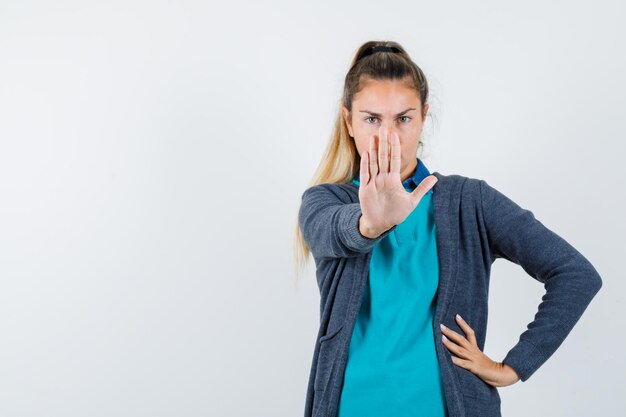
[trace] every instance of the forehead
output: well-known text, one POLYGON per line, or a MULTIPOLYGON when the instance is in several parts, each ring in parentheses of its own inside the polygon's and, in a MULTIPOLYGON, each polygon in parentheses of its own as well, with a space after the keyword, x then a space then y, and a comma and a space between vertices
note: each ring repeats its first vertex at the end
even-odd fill
POLYGON ((420 100, 417 92, 413 87, 410 82, 398 80, 373 80, 369 79, 361 81, 360 90, 354 97, 353 104, 359 107, 357 110, 364 108, 375 111, 374 108, 383 111, 395 112, 399 108, 405 109, 408 106, 419 107, 420 100))

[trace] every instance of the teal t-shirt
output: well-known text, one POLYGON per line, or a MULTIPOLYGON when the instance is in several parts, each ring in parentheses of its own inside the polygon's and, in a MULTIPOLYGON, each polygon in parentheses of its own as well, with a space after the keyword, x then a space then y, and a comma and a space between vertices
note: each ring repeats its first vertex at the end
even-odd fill
MULTIPOLYGON (((369 268, 369 277, 351 339, 338 411, 338 417, 372 417, 447 416, 443 385, 436 353, 433 323, 439 277, 439 268, 436 241, 436 231, 431 188, 410 215, 389 234, 374 246, 369 268)), ((412 191, 421 180, 431 174, 418 157, 418 165, 413 175, 403 182, 406 191, 412 191)), ((352 182, 359 186, 358 177, 352 182)))

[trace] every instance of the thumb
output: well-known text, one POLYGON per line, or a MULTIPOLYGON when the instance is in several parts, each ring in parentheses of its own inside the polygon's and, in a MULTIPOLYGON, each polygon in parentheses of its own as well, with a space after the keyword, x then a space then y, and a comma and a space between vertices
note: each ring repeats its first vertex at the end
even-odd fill
POLYGON ((411 193, 411 198, 413 199, 414 207, 418 205, 419 202, 426 193, 435 185, 438 180, 436 176, 430 175, 423 179, 420 183, 411 193))

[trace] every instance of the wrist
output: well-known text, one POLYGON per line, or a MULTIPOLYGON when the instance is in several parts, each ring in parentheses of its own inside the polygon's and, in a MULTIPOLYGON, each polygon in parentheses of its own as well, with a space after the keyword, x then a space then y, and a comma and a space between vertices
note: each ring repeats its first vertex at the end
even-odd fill
POLYGON ((359 231, 364 237, 371 238, 376 238, 380 236, 383 232, 384 231, 379 231, 374 228, 370 227, 368 222, 365 216, 361 215, 359 219, 359 231))
POLYGON ((520 380, 521 379, 519 375, 516 370, 509 365, 502 362, 498 362, 501 368, 505 373, 507 377, 511 384, 516 382, 520 380))

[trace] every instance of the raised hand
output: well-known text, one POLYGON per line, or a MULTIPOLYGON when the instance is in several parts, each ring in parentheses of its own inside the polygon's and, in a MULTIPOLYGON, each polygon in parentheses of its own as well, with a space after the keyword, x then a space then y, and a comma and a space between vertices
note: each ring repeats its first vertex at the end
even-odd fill
POLYGON ((378 147, 376 147, 375 136, 370 136, 369 151, 364 151, 361 156, 359 197, 362 215, 359 221, 359 231, 366 237, 376 237, 392 227, 403 222, 417 205, 421 199, 438 180, 434 175, 429 175, 411 192, 407 192, 403 186, 400 172, 401 168, 401 148, 398 135, 395 131, 391 133, 381 127, 378 134, 379 140, 378 147))

